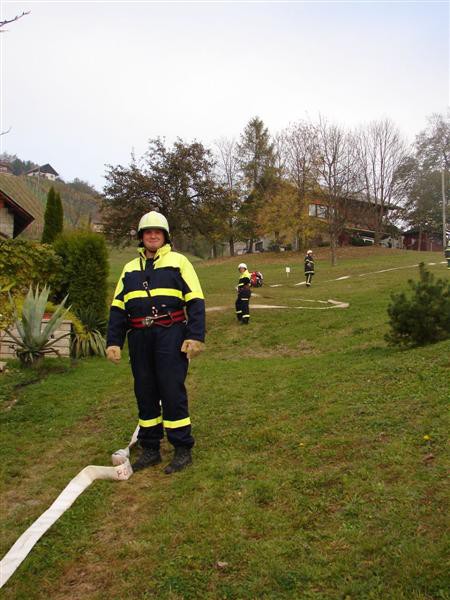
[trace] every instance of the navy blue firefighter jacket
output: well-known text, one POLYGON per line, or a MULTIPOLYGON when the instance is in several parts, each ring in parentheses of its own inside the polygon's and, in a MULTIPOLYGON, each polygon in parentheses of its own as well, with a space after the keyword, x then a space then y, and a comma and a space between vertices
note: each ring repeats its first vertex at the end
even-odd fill
POLYGON ((124 268, 117 284, 111 306, 107 336, 107 346, 118 346, 122 348, 129 328, 128 319, 152 316, 152 308, 156 307, 158 314, 165 314, 182 309, 186 310, 187 315, 186 338, 203 342, 205 337, 205 305, 203 293, 196 272, 188 259, 180 253, 173 252, 170 244, 166 244, 155 253, 154 259, 146 259, 144 248, 139 248, 139 257, 127 263, 124 268), (144 286, 146 281, 151 297, 151 301, 144 286))

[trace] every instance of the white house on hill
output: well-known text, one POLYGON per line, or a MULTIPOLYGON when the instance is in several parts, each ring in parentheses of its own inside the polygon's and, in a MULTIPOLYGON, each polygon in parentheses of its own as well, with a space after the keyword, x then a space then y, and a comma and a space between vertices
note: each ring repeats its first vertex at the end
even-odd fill
POLYGON ((36 167, 27 173, 28 176, 41 177, 48 179, 52 181, 55 181, 59 174, 53 169, 51 165, 47 163, 46 165, 36 167))

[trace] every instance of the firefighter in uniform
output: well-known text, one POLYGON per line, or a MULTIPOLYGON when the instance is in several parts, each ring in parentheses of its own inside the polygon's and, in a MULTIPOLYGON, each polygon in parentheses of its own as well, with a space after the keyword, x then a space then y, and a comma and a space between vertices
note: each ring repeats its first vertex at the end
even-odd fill
POLYGON ((308 250, 304 260, 304 269, 306 280, 306 286, 309 287, 311 286, 312 278, 315 272, 314 269, 314 260, 312 250, 308 250))
POLYGON ((116 287, 110 311, 107 338, 107 358, 118 364, 127 332, 130 358, 139 415, 139 427, 138 440, 142 451, 136 462, 132 466, 135 471, 161 463, 160 442, 166 430, 168 440, 174 447, 173 459, 165 469, 167 474, 183 469, 192 462, 191 451, 195 441, 192 436, 185 382, 189 360, 203 350, 205 331, 205 302, 200 284, 193 267, 186 257, 173 251, 169 235, 169 226, 165 216, 155 211, 151 211, 142 217, 138 225, 139 256, 125 265, 116 287))
POLYGON ((447 266, 449 270, 450 268, 450 237, 447 242, 447 246, 444 252, 445 257, 447 261, 447 266))
POLYGON ((238 321, 242 324, 249 324, 250 314, 249 303, 251 295, 251 285, 250 287, 251 278, 250 274, 245 263, 240 263, 238 268, 240 275, 237 288, 237 297, 235 305, 236 309, 236 314, 238 321))

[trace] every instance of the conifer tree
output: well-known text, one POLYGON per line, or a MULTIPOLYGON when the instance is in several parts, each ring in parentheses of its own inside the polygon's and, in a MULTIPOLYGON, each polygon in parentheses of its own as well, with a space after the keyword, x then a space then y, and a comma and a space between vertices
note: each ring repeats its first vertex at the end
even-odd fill
POLYGON ((420 263, 419 267, 420 281, 408 280, 408 285, 411 292, 409 296, 404 292, 391 294, 391 303, 388 309, 390 332, 384 337, 391 345, 418 346, 444 340, 450 338, 450 282, 443 279, 436 279, 434 275, 424 267, 424 263, 420 263))
POLYGON ((257 235, 257 214, 264 201, 264 193, 267 182, 276 176, 274 147, 268 130, 259 117, 255 117, 249 121, 242 134, 237 148, 246 192, 246 197, 239 212, 239 221, 241 233, 247 240, 249 252, 253 252, 253 243, 257 235))
POLYGON ((53 185, 48 192, 46 208, 44 216, 44 226, 41 243, 52 244, 58 234, 62 232, 63 226, 63 210, 60 195, 57 191, 56 193, 53 185))
POLYGON ((55 214, 56 217, 55 222, 56 235, 62 233, 63 229, 63 223, 64 215, 61 196, 58 190, 55 193, 55 207, 56 205, 55 214))

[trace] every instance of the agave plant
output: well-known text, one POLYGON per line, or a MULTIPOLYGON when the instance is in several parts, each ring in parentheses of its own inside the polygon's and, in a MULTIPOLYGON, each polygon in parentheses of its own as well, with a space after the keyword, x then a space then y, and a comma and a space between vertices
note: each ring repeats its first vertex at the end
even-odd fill
POLYGON ((80 319, 84 326, 87 331, 98 331, 104 333, 106 329, 107 325, 107 321, 105 317, 98 314, 98 312, 91 305, 86 307, 80 308, 75 309, 76 316, 80 319))
POLYGON ((106 320, 100 316, 90 307, 76 310, 76 314, 83 324, 83 332, 76 331, 72 339, 71 353, 73 357, 80 358, 94 356, 106 356, 106 341, 102 334, 106 328, 106 320))
POLYGON ((46 285, 41 291, 38 285, 35 291, 30 287, 22 307, 22 314, 19 318, 14 302, 14 323, 18 333, 18 336, 10 330, 6 330, 16 344, 16 353, 22 364, 30 366, 41 360, 47 354, 53 353, 59 355, 58 350, 53 346, 56 342, 70 334, 70 331, 56 338, 51 337, 64 319, 69 309, 65 307, 67 295, 57 308, 48 322, 42 330, 42 322, 50 290, 46 285))
POLYGON ((97 330, 86 330, 81 333, 76 333, 73 338, 71 347, 72 357, 81 358, 91 356, 106 356, 106 344, 104 336, 97 330))

